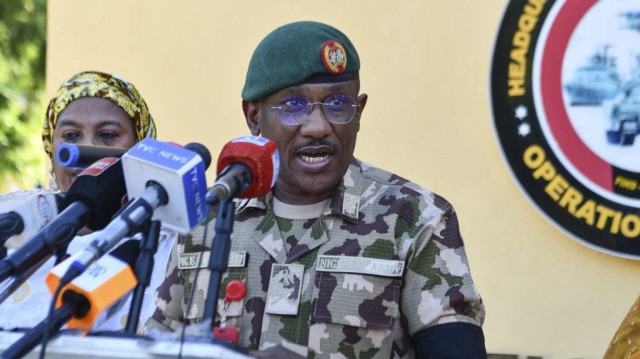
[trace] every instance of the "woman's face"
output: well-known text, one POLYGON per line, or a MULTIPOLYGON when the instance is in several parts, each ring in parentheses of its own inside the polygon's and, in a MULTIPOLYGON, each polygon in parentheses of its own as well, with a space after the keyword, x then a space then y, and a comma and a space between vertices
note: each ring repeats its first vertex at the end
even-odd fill
POLYGON ((59 146, 66 143, 83 145, 106 146, 125 148, 130 148, 137 142, 133 122, 124 110, 109 100, 96 97, 84 97, 71 102, 60 114, 54 130, 52 165, 56 180, 62 192, 66 192, 82 169, 78 168, 66 168, 59 165, 56 159, 56 154, 59 146))

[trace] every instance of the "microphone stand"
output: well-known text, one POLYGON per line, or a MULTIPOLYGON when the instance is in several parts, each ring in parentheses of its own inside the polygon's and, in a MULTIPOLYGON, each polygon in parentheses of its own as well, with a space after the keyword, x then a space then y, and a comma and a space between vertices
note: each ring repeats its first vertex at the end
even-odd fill
POLYGON ((80 229, 91 219, 90 207, 86 204, 82 202, 74 202, 65 209, 62 213, 41 229, 28 241, 10 255, 0 261, 0 282, 27 270, 35 265, 43 259, 48 258, 60 251, 64 251, 80 229))
MULTIPOLYGON (((25 271, 7 279, 0 284, 0 303, 2 303, 12 294, 37 270, 50 258, 43 258, 42 260, 25 271)), ((2 265, 0 262, 0 266, 2 265)))
POLYGON ((74 292, 69 289, 63 293, 62 297, 63 305, 52 313, 50 321, 46 318, 37 325, 28 331, 19 339, 6 349, 0 356, 3 359, 13 359, 21 358, 28 353, 40 343, 46 332, 50 337, 59 331, 61 327, 73 317, 81 318, 89 311, 90 305, 85 296, 74 292))
POLYGON ((154 265, 154 255, 157 251, 161 224, 159 220, 152 220, 148 225, 140 242, 140 253, 136 261, 134 272, 138 282, 133 294, 128 318, 125 329, 125 333, 136 335, 137 327, 144 297, 144 292, 150 283, 154 265))
MULTIPOLYGON (((3 281, 0 281, 0 303, 2 303, 12 294, 44 264, 49 260, 50 256, 46 256, 33 264, 28 268, 12 276, 7 278, 3 281)), ((66 251, 67 247, 58 249, 55 253, 56 257, 55 266, 67 257, 66 251)), ((0 261, 0 272, 8 271, 12 270, 11 266, 3 261, 0 261)))
POLYGON ((210 258, 208 268, 211 272, 207 296, 205 304, 204 321, 210 320, 210 324, 209 333, 212 335, 214 327, 219 288, 222 274, 227 270, 228 260, 230 249, 230 236, 233 230, 234 218, 234 202, 230 199, 225 199, 220 203, 215 225, 215 234, 212 243, 210 258))

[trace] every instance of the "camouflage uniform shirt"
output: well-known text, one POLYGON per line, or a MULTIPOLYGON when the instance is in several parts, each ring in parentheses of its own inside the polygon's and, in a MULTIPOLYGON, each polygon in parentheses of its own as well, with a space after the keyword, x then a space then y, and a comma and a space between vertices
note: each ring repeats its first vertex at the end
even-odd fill
MULTIPOLYGON (((223 274, 216 311, 225 315, 227 325, 239 329, 239 346, 260 351, 278 344, 309 358, 414 358, 410 335, 426 328, 443 323, 464 322, 481 326, 484 319, 484 305, 471 277, 455 211, 445 199, 402 178, 354 159, 339 186, 319 219, 305 222, 301 236, 287 247, 272 208, 272 194, 237 205, 228 270, 223 274), (302 267, 286 283, 294 283, 295 294, 282 296, 297 306, 295 313, 284 314, 269 313, 266 309, 271 277, 275 281, 273 268, 288 268, 282 264, 302 267), (236 278, 246 284, 247 292, 243 299, 224 304, 226 283, 236 278)), ((179 242, 172 253, 165 280, 158 290, 157 310, 147 324, 147 330, 158 328, 177 329, 183 321, 198 265, 206 267, 215 221, 210 221, 204 238, 204 224, 179 242)), ((209 278, 208 270, 202 268, 197 276, 193 299, 187 319, 192 323, 202 320, 209 278)))

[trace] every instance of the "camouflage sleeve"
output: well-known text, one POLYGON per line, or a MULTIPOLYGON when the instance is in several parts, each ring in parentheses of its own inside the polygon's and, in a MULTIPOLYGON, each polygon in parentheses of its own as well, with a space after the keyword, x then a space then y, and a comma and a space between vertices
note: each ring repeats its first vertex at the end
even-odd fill
POLYGON ((146 322, 143 329, 143 334, 153 330, 162 330, 160 331, 175 330, 181 326, 183 317, 183 308, 182 304, 183 298, 183 285, 182 280, 178 266, 178 254, 177 248, 180 238, 172 248, 164 279, 156 291, 156 308, 153 314, 146 322))
MULTIPOLYGON (((423 329, 439 324, 455 322, 464 322, 481 326, 484 319, 484 304, 471 278, 468 261, 459 228, 457 215, 449 203, 439 215, 434 215, 433 207, 429 206, 421 215, 424 224, 413 241, 413 247, 407 259, 408 265, 401 297, 402 310, 411 335, 423 329)), ((444 201, 441 197, 436 200, 444 201)))

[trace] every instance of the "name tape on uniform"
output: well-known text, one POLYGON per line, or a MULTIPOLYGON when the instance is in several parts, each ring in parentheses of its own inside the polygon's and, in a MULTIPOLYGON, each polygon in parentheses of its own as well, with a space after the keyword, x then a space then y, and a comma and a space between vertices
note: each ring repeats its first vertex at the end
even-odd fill
MULTIPOLYGON (((198 268, 198 264, 200 264, 200 268, 204 268, 208 267, 209 262, 210 258, 210 251, 193 253, 184 253, 180 254, 179 262, 178 267, 180 270, 189 269, 194 269, 198 268), (200 256, 202 253, 202 260, 200 260, 200 256)), ((241 268, 246 266, 247 259, 247 255, 246 251, 230 251, 227 266, 230 268, 241 268)))
POLYGON ((389 277, 402 277, 404 266, 404 261, 379 259, 374 258, 360 257, 337 256, 329 255, 319 255, 317 263, 316 270, 326 272, 344 272, 375 275, 389 277))

